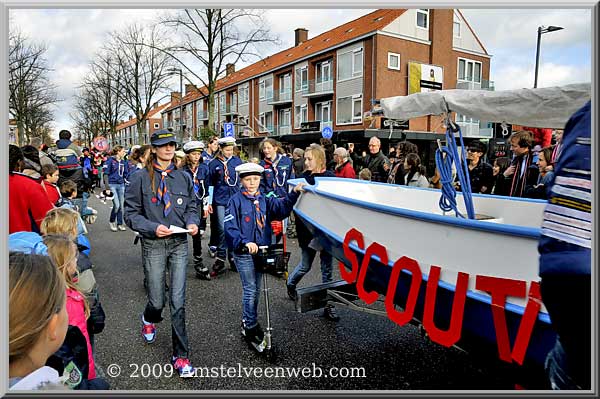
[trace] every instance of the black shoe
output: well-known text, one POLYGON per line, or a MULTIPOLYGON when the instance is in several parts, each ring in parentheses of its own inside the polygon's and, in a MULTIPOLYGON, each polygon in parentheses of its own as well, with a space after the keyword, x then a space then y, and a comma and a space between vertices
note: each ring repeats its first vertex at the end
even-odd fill
POLYGON ((258 323, 254 328, 247 329, 242 325, 243 332, 242 333, 246 341, 251 347, 251 348, 260 353, 264 352, 266 347, 266 343, 264 333, 262 329, 258 323))
POLYGON ((196 272, 196 277, 199 279, 205 280, 209 280, 211 279, 209 269, 205 266, 204 266, 202 258, 198 256, 194 256, 194 268, 196 272))
POLYGON ((292 285, 286 284, 287 288, 287 292, 288 296, 291 300, 295 301, 297 300, 297 296, 296 287, 292 285))
POLYGON ((225 264, 224 260, 217 258, 212 268, 211 277, 214 277, 224 273, 226 271, 225 268, 225 264))
POLYGON ((229 270, 233 271, 234 272, 238 272, 237 268, 233 259, 230 259, 229 262, 229 270))
POLYGON ((323 316, 328 319, 334 321, 339 321, 340 317, 338 316, 334 306, 332 305, 327 305, 324 309, 323 316))

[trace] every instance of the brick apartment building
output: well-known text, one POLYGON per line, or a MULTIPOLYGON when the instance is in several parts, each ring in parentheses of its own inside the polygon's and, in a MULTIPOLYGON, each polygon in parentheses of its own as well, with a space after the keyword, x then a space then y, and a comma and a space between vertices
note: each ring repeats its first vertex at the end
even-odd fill
POLYGON ((143 142, 140 143, 137 130, 137 118, 130 116, 129 120, 121 122, 116 128, 115 142, 113 144, 110 139, 109 140, 111 147, 115 145, 120 145, 129 148, 133 145, 141 145, 149 143, 149 138, 155 130, 159 130, 163 128, 163 122, 161 112, 171 105, 171 102, 161 105, 157 103, 153 104, 152 108, 145 123, 143 142))
MULTIPOLYGON (((380 136, 385 143, 407 138, 418 143, 426 156, 431 143, 442 131, 440 117, 423 117, 407 121, 409 125, 391 132, 379 118, 369 121, 364 116, 371 108, 373 99, 409 94, 409 84, 416 78, 410 76, 415 66, 426 70, 435 69, 444 89, 493 89, 493 85, 489 80, 490 56, 460 11, 452 9, 380 9, 310 39, 308 30, 300 28, 295 30, 295 46, 267 57, 238 71, 231 64, 227 66, 226 76, 217 81, 214 105, 217 131, 222 131, 223 122, 234 122, 236 137, 250 155, 257 156, 257 144, 263 137, 272 136, 285 143, 301 146, 318 141, 325 126, 332 127, 334 142, 339 144, 347 142, 366 143, 371 136, 380 136)), ((180 105, 177 96, 163 112, 164 125, 178 130, 183 119, 185 132, 194 136, 208 126, 208 98, 193 85, 186 85, 186 92, 180 105), (179 116, 182 107, 183 118, 179 116)), ((486 124, 456 115, 457 122, 461 124, 465 135, 472 137, 491 137, 492 131, 486 124)))

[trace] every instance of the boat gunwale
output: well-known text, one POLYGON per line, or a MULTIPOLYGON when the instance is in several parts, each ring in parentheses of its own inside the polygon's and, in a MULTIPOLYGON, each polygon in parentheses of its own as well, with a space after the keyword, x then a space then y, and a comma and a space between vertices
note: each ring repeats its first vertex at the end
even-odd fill
MULTIPOLYGON (((433 214, 421 211, 409 210, 408 209, 379 204, 346 197, 319 189, 319 181, 339 181, 341 178, 325 177, 316 177, 314 186, 308 185, 304 186, 305 191, 307 191, 342 202, 368 209, 374 209, 384 213, 429 222, 439 223, 482 231, 530 238, 539 240, 541 236, 541 228, 524 227, 510 224, 493 223, 479 220, 463 219, 463 218, 433 214)), ((540 200, 518 198, 502 196, 495 196, 500 199, 509 199, 512 201, 517 201, 539 203, 545 202, 540 200)), ((350 182, 353 184, 376 184, 386 186, 396 186, 405 188, 408 186, 401 186, 393 184, 356 180, 350 182)), ((431 188, 410 187, 410 189, 416 190, 439 191, 431 188)), ((295 185, 303 179, 289 179, 287 184, 295 185)), ((472 194, 473 196, 489 198, 489 195, 483 194, 472 194)))
MULTIPOLYGON (((492 300, 491 296, 468 289, 467 290, 466 295, 473 300, 492 305, 492 300)), ((504 306, 507 311, 523 316, 525 310, 524 306, 518 305, 507 301, 504 306)), ((319 228, 327 235, 331 237, 338 242, 343 243, 343 238, 332 231, 325 227, 319 228)), ((314 226, 318 225, 314 219, 306 215, 306 213, 300 210, 296 209, 294 211, 300 216, 314 226)), ((452 292, 455 292, 456 286, 440 279, 438 283, 439 286, 452 292)), ((366 253, 366 248, 362 249, 351 241, 348 245, 352 251, 359 253, 364 257, 366 253)), ((538 318, 542 323, 550 324, 549 314, 540 309, 538 316, 538 318)), ((389 259, 387 266, 391 268, 397 260, 389 259)), ((422 272, 422 278, 424 282, 428 281, 428 274, 422 272)), ((382 262, 379 257, 374 255, 370 257, 380 263, 382 262)), ((406 269, 401 272, 410 274, 406 269)), ((421 263, 418 259, 417 262, 421 263)))

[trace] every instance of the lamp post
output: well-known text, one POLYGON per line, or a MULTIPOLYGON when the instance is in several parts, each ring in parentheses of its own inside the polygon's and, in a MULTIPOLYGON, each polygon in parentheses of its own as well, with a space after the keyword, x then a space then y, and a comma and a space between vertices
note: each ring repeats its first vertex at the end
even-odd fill
POLYGON ((564 29, 563 27, 555 26, 547 26, 549 27, 540 26, 539 28, 538 26, 537 43, 536 56, 535 73, 534 88, 537 88, 538 77, 539 59, 541 36, 541 35, 545 33, 556 31, 564 29))
POLYGON ((175 72, 179 73, 180 81, 180 92, 179 90, 180 96, 179 105, 180 115, 179 132, 180 136, 179 138, 181 143, 183 140, 183 132, 184 134, 183 127, 183 97, 182 76, 182 69, 180 68, 173 68, 169 70, 171 71, 169 72, 175 73, 175 72))

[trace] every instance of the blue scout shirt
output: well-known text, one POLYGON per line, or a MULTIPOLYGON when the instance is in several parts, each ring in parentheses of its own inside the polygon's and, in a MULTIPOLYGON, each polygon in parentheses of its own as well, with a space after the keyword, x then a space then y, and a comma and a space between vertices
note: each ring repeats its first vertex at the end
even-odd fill
POLYGON ((214 158, 214 154, 212 155, 210 155, 207 151, 203 151, 202 154, 202 159, 204 164, 208 165, 214 158))
POLYGON ((295 203, 299 197, 299 193, 292 191, 282 198, 267 197, 259 192, 255 197, 251 197, 244 195, 245 189, 241 189, 244 190, 233 195, 225 212, 224 224, 225 226, 225 236, 228 247, 238 251, 250 242, 254 242, 259 246, 271 244, 271 229, 270 222, 274 220, 281 220, 289 216, 295 203), (255 201, 257 201, 262 215, 265 215, 265 221, 264 226, 261 230, 257 225, 256 218, 257 218, 255 201))
POLYGON ((592 218, 591 188, 592 184, 591 159, 591 102, 589 102, 570 118, 565 127, 562 142, 563 148, 555 168, 555 176, 549 191, 550 195, 545 210, 538 249, 540 254, 540 267, 539 274, 542 278, 546 275, 591 275, 591 240, 592 218))
POLYGON ((208 184, 214 187, 212 199, 212 205, 217 205, 226 206, 233 195, 240 190, 240 182, 235 169, 238 165, 242 164, 241 158, 233 156, 226 161, 218 157, 212 160, 209 165, 209 169, 208 184), (227 172, 228 178, 224 179, 227 172))
POLYGON ((166 218, 164 214, 164 204, 156 199, 156 193, 160 180, 160 174, 155 171, 154 180, 154 189, 147 169, 145 168, 133 174, 128 188, 125 192, 125 203, 124 207, 126 224, 133 230, 139 232, 144 238, 158 239, 155 232, 157 227, 161 224, 167 227, 173 225, 184 228, 188 225, 193 224, 199 225, 200 221, 196 204, 192 181, 188 174, 181 170, 176 169, 167 175, 166 180, 167 188, 173 208, 166 218))
POLYGON ((181 169, 185 172, 191 177, 193 184, 194 182, 194 174, 198 181, 197 187, 195 184, 194 186, 194 191, 196 200, 196 204, 199 206, 203 204, 203 199, 209 196, 207 180, 209 171, 208 165, 204 163, 200 163, 196 169, 196 171, 192 171, 192 170, 187 164, 181 169))
POLYGON ((265 159, 261 160, 260 165, 264 167, 264 170, 260 185, 260 192, 266 194, 273 192, 279 197, 284 197, 288 191, 287 179, 293 178, 293 171, 292 162, 288 157, 281 154, 278 154, 275 161, 265 159))
POLYGON ((105 173, 108 177, 108 184, 125 184, 125 180, 129 177, 130 171, 129 165, 128 161, 124 160, 119 161, 114 157, 110 157, 105 163, 105 173))

